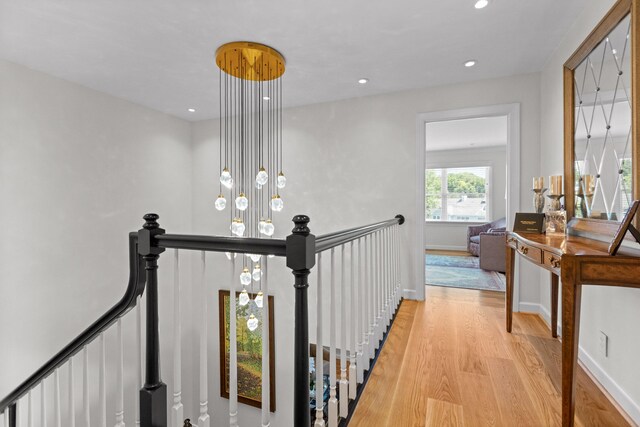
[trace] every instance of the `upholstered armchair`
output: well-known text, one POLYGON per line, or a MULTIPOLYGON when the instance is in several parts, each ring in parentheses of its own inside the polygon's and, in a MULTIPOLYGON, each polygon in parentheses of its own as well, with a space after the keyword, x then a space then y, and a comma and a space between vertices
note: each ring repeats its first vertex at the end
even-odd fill
POLYGON ((467 233, 467 251, 473 255, 480 257, 480 268, 487 270, 500 271, 505 272, 505 249, 506 227, 506 219, 502 218, 492 222, 476 226, 469 226, 467 233))

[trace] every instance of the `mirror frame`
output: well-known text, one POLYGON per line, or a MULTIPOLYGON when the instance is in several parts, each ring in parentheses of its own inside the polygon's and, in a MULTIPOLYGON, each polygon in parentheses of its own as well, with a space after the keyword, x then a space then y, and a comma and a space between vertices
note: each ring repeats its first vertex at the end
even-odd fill
POLYGON ((640 199, 640 151, 639 147, 640 135, 640 108, 636 108, 640 99, 640 85, 636 84, 640 71, 640 21, 640 0, 618 0, 572 55, 565 63, 563 69, 564 125, 564 190, 565 206, 567 213, 567 220, 571 220, 570 227, 579 231, 591 231, 612 236, 620 225, 620 221, 612 221, 575 217, 575 152, 574 148, 575 114, 574 71, 624 18, 630 15, 631 25, 631 47, 630 51, 631 69, 630 89, 632 98, 631 105, 631 134, 632 172, 632 197, 634 201, 640 199))

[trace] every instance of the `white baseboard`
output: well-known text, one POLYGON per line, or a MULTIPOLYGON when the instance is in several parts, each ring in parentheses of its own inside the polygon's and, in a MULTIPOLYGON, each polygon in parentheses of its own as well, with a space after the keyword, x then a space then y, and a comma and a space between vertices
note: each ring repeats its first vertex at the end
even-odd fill
POLYGON ((428 250, 437 250, 458 251, 467 251, 467 250, 466 246, 458 246, 438 245, 425 245, 425 249, 428 250))
POLYGON ((416 290, 412 289, 404 289, 402 294, 403 296, 403 298, 411 300, 417 300, 418 299, 416 290))
MULTIPOLYGON (((610 396, 614 401, 628 416, 635 424, 640 425, 640 407, 607 373, 587 351, 580 345, 578 359, 584 369, 589 373, 610 396)), ((551 320, 551 315, 549 310, 543 305, 535 303, 520 302, 519 307, 521 312, 534 313, 539 315, 549 327, 551 320)), ((558 324, 558 335, 562 336, 562 329, 561 324, 558 324)))

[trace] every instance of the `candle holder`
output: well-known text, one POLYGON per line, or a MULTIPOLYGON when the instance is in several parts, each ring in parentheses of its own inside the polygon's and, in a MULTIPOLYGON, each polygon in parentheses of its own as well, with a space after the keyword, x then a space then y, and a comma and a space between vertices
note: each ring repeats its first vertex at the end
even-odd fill
POLYGON ((550 194, 545 197, 548 197, 550 201, 549 208, 549 210, 554 211, 559 211, 561 208, 561 204, 560 199, 565 196, 562 194, 550 194))
POLYGON ((543 188, 537 189, 535 188, 531 190, 534 192, 533 203, 535 211, 539 214, 542 213, 545 205, 544 194, 547 190, 547 188, 543 188))
POLYGON ((593 198, 594 194, 586 194, 580 193, 576 195, 580 199, 579 203, 579 207, 582 219, 583 218, 588 218, 591 205, 593 198))

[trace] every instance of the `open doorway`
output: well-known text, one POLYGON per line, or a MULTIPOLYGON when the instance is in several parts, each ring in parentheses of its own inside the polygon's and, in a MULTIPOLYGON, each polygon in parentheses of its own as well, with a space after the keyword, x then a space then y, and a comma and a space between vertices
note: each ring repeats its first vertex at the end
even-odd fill
POLYGON ((504 291, 506 215, 506 166, 507 116, 493 116, 431 122, 425 124, 425 149, 426 157, 425 180, 425 285, 457 287, 496 291, 504 291))
POLYGON ((505 233, 513 216, 519 196, 519 104, 512 104, 423 114, 418 117, 418 135, 423 161, 419 175, 421 189, 420 206, 423 228, 420 250, 425 285, 430 285, 498 291, 504 291, 505 249, 505 233))

